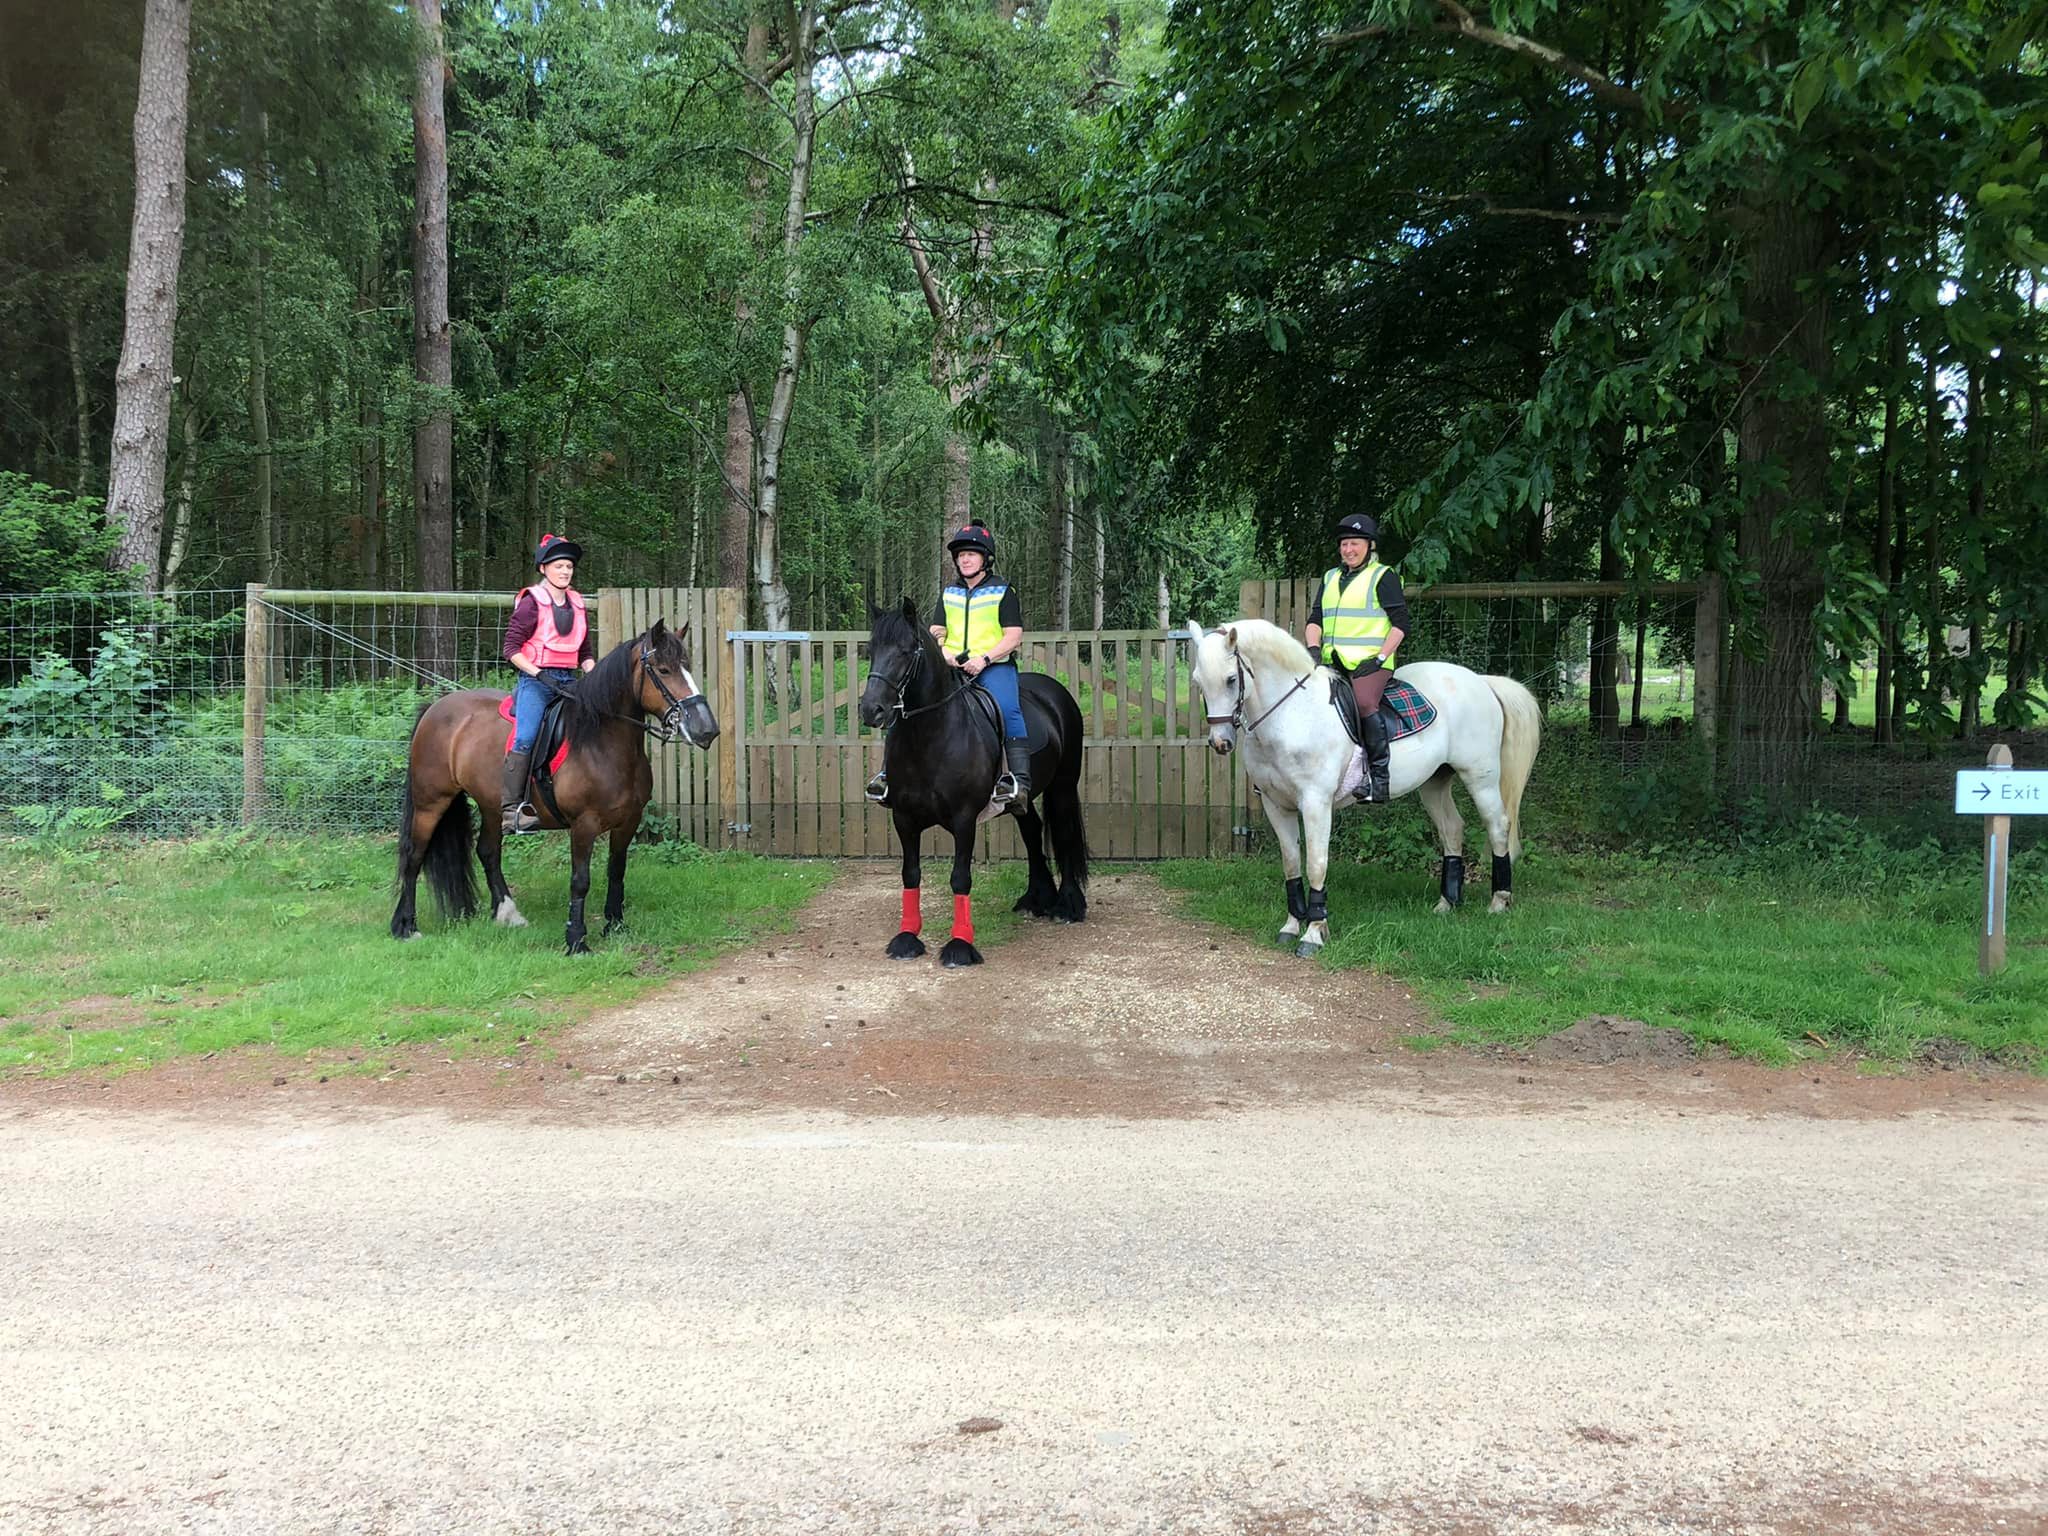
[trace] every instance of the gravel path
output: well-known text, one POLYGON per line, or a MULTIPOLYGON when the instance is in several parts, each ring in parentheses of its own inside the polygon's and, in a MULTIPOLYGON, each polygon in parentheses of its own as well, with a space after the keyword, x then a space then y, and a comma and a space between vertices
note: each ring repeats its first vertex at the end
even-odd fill
POLYGON ((1424 1532, 2032 1533, 2048 1530, 2048 1138, 2036 1110, 1854 1121, 1720 1114, 1611 1102, 1540 1115, 1344 1101, 1185 1119, 707 1111, 589 1124, 405 1114, 182 1116, 15 1108, 0 1124, 0 1532, 263 1532, 1424 1532))

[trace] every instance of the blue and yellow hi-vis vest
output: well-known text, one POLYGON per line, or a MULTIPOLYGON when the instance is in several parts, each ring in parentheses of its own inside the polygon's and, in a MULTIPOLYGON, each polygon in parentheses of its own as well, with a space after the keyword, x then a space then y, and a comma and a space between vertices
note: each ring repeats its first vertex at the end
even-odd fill
POLYGON ((1379 600, 1377 586, 1389 567, 1372 559, 1347 581, 1343 566, 1327 571, 1322 592, 1322 650, 1324 663, 1339 661, 1348 670, 1355 669, 1378 654, 1387 667, 1394 666, 1394 656, 1380 650, 1393 626, 1379 600))
POLYGON ((947 654, 957 656, 964 652, 970 658, 984 655, 996 648, 1002 640, 1003 626, 1000 620, 1001 603, 1008 591, 1007 582, 991 578, 972 588, 957 584, 947 586, 943 592, 946 631, 944 645, 947 654))

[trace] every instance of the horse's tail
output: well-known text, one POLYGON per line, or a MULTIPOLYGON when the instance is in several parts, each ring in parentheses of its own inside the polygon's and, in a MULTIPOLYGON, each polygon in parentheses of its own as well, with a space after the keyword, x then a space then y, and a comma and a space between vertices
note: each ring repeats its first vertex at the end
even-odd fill
POLYGON ((1486 680, 1502 706, 1505 718, 1500 767, 1500 789, 1509 820, 1509 856, 1518 858, 1521 851, 1519 805, 1531 773, 1540 742, 1542 719, 1539 702, 1522 683, 1503 676, 1486 676, 1486 680))
MULTIPOLYGON (((415 809, 413 778, 409 752, 399 820, 398 875, 401 887, 417 856, 444 921, 473 917, 479 904, 474 865, 471 859, 472 826, 470 799, 459 787, 430 834, 423 854, 417 848, 414 837, 415 809)), ((412 728, 415 735, 426 710, 423 706, 412 728)))
POLYGON ((1085 889, 1089 876, 1089 857, 1079 788, 1084 727, 1077 704, 1062 689, 1059 709, 1065 748, 1044 796, 1044 809, 1054 857, 1059 869, 1060 887, 1054 906, 1054 915, 1067 922, 1082 921, 1086 911, 1085 889))

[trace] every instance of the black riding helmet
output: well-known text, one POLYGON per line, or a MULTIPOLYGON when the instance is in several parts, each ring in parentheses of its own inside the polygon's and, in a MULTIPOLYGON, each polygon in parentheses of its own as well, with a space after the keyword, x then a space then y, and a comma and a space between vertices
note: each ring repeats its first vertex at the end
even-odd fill
POLYGON ((1365 513, 1349 513, 1340 518, 1334 526, 1334 536, 1339 539, 1350 537, 1363 538, 1378 542, 1378 529, 1376 519, 1365 513))
POLYGON ((542 538, 536 550, 535 565, 538 570, 556 559, 567 558, 580 564, 584 552, 579 545, 559 534, 547 533, 542 538))
POLYGON ((993 565, 995 557, 995 542, 989 529, 978 520, 971 520, 967 525, 959 529, 948 542, 946 548, 949 555, 957 556, 962 550, 974 550, 982 553, 986 565, 993 565))

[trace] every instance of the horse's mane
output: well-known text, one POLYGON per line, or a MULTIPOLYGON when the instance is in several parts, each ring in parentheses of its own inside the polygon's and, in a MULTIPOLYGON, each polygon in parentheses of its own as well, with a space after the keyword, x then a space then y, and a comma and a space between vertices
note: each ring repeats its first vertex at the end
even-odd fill
POLYGON ((1266 620, 1254 618, 1242 618, 1220 627, 1236 631, 1238 647, 1255 665, 1261 661, 1270 661, 1278 668, 1297 676, 1319 664, 1302 643, 1286 630, 1266 620))
MULTIPOLYGON (((632 684, 632 667, 639 648, 652 630, 642 632, 612 648, 597 663, 593 670, 579 678, 568 694, 565 722, 570 738, 587 738, 599 732, 607 715, 625 715, 637 719, 641 711, 632 684)), ((655 659, 686 664, 683 641, 675 631, 664 628, 662 641, 655 647, 655 659)))
POLYGON ((873 618, 872 637, 875 642, 888 646, 902 645, 914 648, 923 643, 932 641, 929 630, 921 623, 906 616, 900 608, 891 607, 877 611, 873 618))

